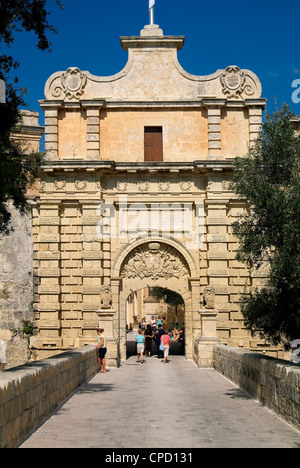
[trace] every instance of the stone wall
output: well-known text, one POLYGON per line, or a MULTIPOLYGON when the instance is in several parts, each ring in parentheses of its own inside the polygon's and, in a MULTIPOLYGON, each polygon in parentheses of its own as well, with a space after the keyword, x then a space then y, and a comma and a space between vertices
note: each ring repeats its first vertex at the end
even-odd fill
POLYGON ((223 345, 216 345, 214 348, 214 365, 215 369, 251 395, 265 406, 276 413, 281 417, 298 429, 300 429, 300 367, 287 361, 279 360, 260 354, 228 347, 223 345))
POLYGON ((94 375, 97 369, 97 352, 96 348, 89 346, 41 361, 37 361, 11 370, 0 373, 0 448, 14 448, 28 435, 66 399, 80 384, 94 375))
MULTIPOLYGON (((0 234, 0 370, 11 368, 26 363, 30 357, 30 353, 27 340, 23 333, 24 321, 33 322, 33 301, 34 297, 33 290, 34 285, 33 270, 32 223, 31 209, 23 215, 9 202, 9 208, 11 215, 10 234, 6 235, 0 234)), ((22 110, 22 122, 20 126, 11 138, 20 143, 26 152, 39 151, 40 140, 45 130, 38 123, 39 116, 37 112, 22 110)), ((34 204, 34 200, 38 193, 37 186, 28 188, 27 196, 30 204, 34 204)))
POLYGON ((2 368, 8 368, 23 364, 27 362, 29 357, 28 347, 26 338, 22 335, 23 320, 33 322, 33 316, 32 306, 33 296, 33 281, 32 246, 32 221, 31 214, 22 215, 11 205, 10 211, 12 215, 11 222, 12 229, 9 235, 1 235, 0 238, 0 349, 0 364, 2 368))

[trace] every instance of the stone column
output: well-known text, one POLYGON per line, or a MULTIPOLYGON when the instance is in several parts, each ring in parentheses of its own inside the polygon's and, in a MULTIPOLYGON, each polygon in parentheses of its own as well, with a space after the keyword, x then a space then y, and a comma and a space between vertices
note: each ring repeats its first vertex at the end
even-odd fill
POLYGON ((102 317, 99 323, 99 327, 104 328, 104 322, 107 326, 106 333, 108 337, 114 337, 113 326, 113 316, 115 312, 112 306, 112 290, 110 285, 105 285, 101 288, 100 295, 100 308, 97 312, 98 316, 102 317))
POLYGON ((215 309, 200 309, 199 312, 201 320, 201 333, 196 341, 197 353, 197 363, 198 367, 213 367, 213 351, 214 345, 218 344, 220 341, 217 336, 216 323, 216 318, 219 312, 215 309))

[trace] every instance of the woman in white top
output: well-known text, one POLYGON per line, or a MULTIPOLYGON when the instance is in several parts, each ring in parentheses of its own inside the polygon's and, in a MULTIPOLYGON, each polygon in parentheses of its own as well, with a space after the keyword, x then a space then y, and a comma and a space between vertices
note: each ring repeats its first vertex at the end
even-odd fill
POLYGON ((152 316, 150 322, 151 327, 152 331, 155 331, 156 329, 156 318, 155 320, 154 316, 152 316))

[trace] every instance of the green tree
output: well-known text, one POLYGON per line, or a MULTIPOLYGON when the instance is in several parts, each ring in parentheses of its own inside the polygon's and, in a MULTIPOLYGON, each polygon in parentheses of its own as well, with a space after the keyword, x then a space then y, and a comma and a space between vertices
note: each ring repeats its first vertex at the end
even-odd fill
MULTIPOLYGON (((11 135, 17 129, 21 119, 20 108, 25 105, 23 98, 25 90, 18 87, 18 77, 12 77, 13 70, 17 69, 18 63, 14 58, 2 51, 9 48, 14 41, 14 34, 18 31, 34 32, 37 37, 37 46, 41 51, 50 50, 51 43, 48 37, 48 32, 55 32, 54 27, 48 23, 48 13, 46 8, 47 0, 6 0, 0 2, 0 78, 6 82, 6 103, 0 105, 0 232, 8 232, 11 215, 8 209, 7 201, 12 201, 15 207, 23 214, 28 207, 26 195, 27 189, 33 182, 43 159, 43 154, 37 153, 27 154, 20 144, 11 139, 11 135)), ((56 0, 57 5, 61 6, 60 0, 56 0)))
POLYGON ((232 187, 240 198, 248 200, 248 211, 233 224, 233 231, 240 241, 237 259, 247 265, 251 271, 260 268, 265 264, 268 268, 268 279, 258 288, 251 288, 242 296, 241 309, 247 327, 275 344, 281 343, 288 345, 293 339, 300 338, 300 171, 300 141, 294 132, 291 120, 293 115, 288 106, 284 105, 271 114, 266 113, 265 120, 260 135, 246 157, 235 159, 235 170, 232 187))
POLYGON ((163 299, 165 303, 175 307, 176 313, 176 317, 177 315, 177 307, 181 305, 184 305, 184 302, 182 296, 174 291, 170 290, 166 288, 158 287, 154 287, 153 289, 153 293, 156 300, 158 300, 163 299))

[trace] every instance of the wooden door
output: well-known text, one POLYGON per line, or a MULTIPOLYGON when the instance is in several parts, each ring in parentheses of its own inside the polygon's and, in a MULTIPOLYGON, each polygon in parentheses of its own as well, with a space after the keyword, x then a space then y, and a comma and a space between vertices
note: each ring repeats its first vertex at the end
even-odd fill
POLYGON ((145 127, 144 140, 144 161, 163 161, 163 138, 162 127, 145 127))

